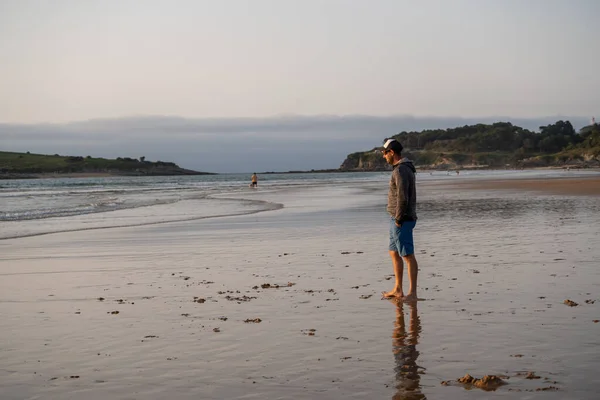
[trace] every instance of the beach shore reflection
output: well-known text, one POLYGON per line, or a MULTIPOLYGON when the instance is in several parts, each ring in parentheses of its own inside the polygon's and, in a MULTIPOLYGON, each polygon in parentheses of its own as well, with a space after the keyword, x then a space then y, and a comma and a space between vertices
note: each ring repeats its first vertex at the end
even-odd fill
POLYGON ((422 329, 419 315, 417 302, 413 302, 405 304, 401 301, 391 301, 395 304, 396 310, 396 316, 395 325, 392 337, 392 344, 395 361, 396 392, 392 398, 394 400, 417 400, 426 399, 426 396, 421 392, 420 375, 424 369, 417 364, 417 360, 420 353, 417 349, 420 334, 422 329), (408 331, 406 328, 404 310, 405 306, 408 310, 409 319, 408 324, 408 331))

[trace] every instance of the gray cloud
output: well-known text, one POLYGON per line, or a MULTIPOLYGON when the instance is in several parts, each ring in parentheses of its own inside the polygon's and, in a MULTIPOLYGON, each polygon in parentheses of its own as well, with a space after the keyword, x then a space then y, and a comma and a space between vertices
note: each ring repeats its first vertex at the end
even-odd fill
POLYGON ((173 161, 185 168, 215 172, 279 171, 338 168, 348 153, 366 150, 379 146, 384 137, 403 131, 454 127, 468 124, 510 121, 514 124, 537 131, 539 126, 552 123, 559 119, 569 119, 577 129, 589 123, 587 118, 559 116, 526 119, 502 117, 476 118, 393 116, 387 117, 351 115, 347 116, 286 116, 267 118, 219 118, 197 119, 163 116, 135 117, 81 121, 64 124, 44 124, 36 125, 0 124, 0 142, 3 150, 48 154, 77 155, 111 158, 144 156, 149 160, 173 161))

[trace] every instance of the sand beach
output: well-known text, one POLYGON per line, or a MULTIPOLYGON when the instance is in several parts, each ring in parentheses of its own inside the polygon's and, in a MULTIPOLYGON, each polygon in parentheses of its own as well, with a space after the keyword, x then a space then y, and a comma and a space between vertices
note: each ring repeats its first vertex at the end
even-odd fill
POLYGON ((462 189, 492 190, 504 190, 540 192, 552 194, 567 195, 583 195, 600 196, 600 178, 596 176, 576 177, 561 176, 544 179, 497 179, 484 181, 480 180, 474 181, 460 181, 451 183, 450 186, 454 186, 462 189))
MULTIPOLYGON (((32 399, 481 399, 496 397, 515 399, 594 399, 600 379, 596 372, 600 366, 600 203, 597 192, 599 177, 554 177, 545 184, 515 179, 471 179, 462 175, 419 184, 419 220, 415 234, 421 301, 411 305, 381 299, 380 292, 391 288, 392 267, 387 252, 386 177, 354 183, 334 183, 240 190, 213 196, 227 203, 241 198, 250 204, 280 204, 263 212, 161 223, 64 232, 0 240, 0 396, 1 400, 32 399), (505 382, 492 392, 456 381, 467 374, 477 378, 495 374, 505 382)), ((9 222, 0 222, 0 227, 17 231, 9 222)))

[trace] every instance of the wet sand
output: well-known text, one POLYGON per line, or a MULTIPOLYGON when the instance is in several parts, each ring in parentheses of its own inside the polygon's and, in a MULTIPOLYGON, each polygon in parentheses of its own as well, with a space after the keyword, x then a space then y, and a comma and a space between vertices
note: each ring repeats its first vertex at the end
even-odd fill
POLYGON ((532 191, 555 194, 566 195, 587 195, 596 196, 600 195, 600 177, 596 176, 594 177, 565 177, 542 179, 505 179, 462 181, 456 181, 447 185, 449 186, 466 190, 470 189, 487 190, 513 190, 532 191))
POLYGON ((491 393, 456 381, 463 376, 498 375, 507 382, 493 393, 509 398, 596 399, 600 361, 600 250, 599 246, 600 204, 595 196, 530 195, 520 190, 498 191, 483 190, 451 191, 425 184, 420 190, 420 219, 415 232, 416 252, 420 267, 421 303, 405 304, 380 299, 381 290, 391 290, 392 268, 387 252, 387 217, 384 211, 386 187, 332 187, 280 192, 256 191, 243 196, 283 203, 285 208, 258 214, 147 226, 66 233, 0 241, 0 391, 2 399, 327 399, 348 398, 439 399, 486 399, 491 393), (578 306, 563 303, 568 299, 578 306))

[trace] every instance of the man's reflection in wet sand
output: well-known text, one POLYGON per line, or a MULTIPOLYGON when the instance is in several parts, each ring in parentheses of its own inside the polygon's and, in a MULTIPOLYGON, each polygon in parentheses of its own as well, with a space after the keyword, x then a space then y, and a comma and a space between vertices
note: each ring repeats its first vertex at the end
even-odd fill
POLYGON ((421 392, 420 379, 420 374, 423 369, 417 365, 417 360, 419 353, 416 347, 421 330, 421 325, 416 302, 404 304, 400 301, 392 301, 396 306, 396 315, 395 328, 392 336, 393 340, 393 351, 396 365, 394 369, 396 374, 396 385, 397 393, 391 398, 394 400, 417 400, 426 399, 426 396, 421 392), (408 333, 406 329, 404 311, 405 306, 409 309, 409 318, 408 333))

